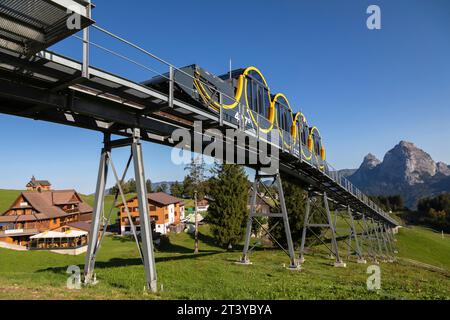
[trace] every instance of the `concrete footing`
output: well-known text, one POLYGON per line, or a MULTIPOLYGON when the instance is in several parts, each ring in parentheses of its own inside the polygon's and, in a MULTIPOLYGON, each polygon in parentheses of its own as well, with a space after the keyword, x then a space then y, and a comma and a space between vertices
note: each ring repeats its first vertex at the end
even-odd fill
POLYGON ((240 261, 236 261, 235 264, 240 265, 252 265, 253 263, 249 260, 238 260, 240 261))
POLYGON ((97 285, 99 281, 97 280, 96 275, 97 274, 93 274, 92 278, 90 279, 84 279, 83 284, 87 286, 93 286, 97 285))
POLYGON ((367 260, 362 258, 359 258, 357 261, 358 264, 367 264, 367 260))
POLYGON ((300 265, 299 264, 297 265, 291 265, 287 267, 287 270, 294 271, 301 271, 302 269, 300 265))
POLYGON ((338 261, 340 262, 335 262, 334 265, 334 267, 339 268, 346 268, 346 263, 342 262, 344 261, 338 261))

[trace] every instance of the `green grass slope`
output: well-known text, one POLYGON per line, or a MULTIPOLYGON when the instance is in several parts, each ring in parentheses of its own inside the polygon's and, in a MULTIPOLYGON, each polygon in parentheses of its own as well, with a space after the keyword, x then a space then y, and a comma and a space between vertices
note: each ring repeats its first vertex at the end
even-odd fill
MULTIPOLYGON (((47 252, 17 252, 0 248, 0 299, 161 299, 450 299, 450 279, 448 274, 431 271, 418 265, 402 260, 395 264, 381 263, 382 289, 379 293, 366 290, 367 266, 349 262, 347 268, 343 269, 332 267, 332 261, 326 258, 324 252, 317 251, 314 255, 308 255, 302 271, 287 271, 284 264, 288 263, 287 256, 279 250, 259 250, 251 254, 253 265, 245 266, 233 264, 240 256, 239 247, 234 251, 229 252, 215 246, 210 236, 208 226, 201 228, 200 254, 193 255, 193 238, 185 233, 170 236, 170 243, 156 253, 159 285, 163 285, 163 291, 156 295, 143 293, 144 274, 142 265, 133 241, 112 237, 106 238, 99 253, 96 268, 99 285, 78 290, 66 290, 67 270, 68 265, 77 265, 83 268, 84 256, 68 256, 47 252)), ((409 240, 400 235, 399 242, 409 240)), ((407 233, 411 230, 403 230, 407 233)))
MULTIPOLYGON (((144 272, 134 241, 117 237, 106 237, 99 252, 96 267, 98 285, 75 290, 66 289, 68 265, 76 265, 83 269, 85 255, 69 256, 43 251, 22 252, 0 249, 0 299, 450 299, 450 238, 441 239, 441 235, 425 228, 416 227, 400 229, 397 239, 399 258, 397 263, 381 263, 381 292, 368 291, 366 287, 368 265, 360 265, 352 261, 347 261, 347 268, 334 268, 322 247, 318 247, 306 256, 306 261, 301 271, 290 271, 285 268, 289 258, 279 249, 260 249, 250 254, 253 265, 243 266, 233 263, 239 259, 241 246, 230 252, 215 246, 207 225, 200 228, 200 254, 193 255, 193 237, 185 233, 170 235, 170 243, 156 251, 156 263, 158 274, 158 284, 163 286, 158 294, 143 294, 144 272)), ((8 207, 20 191, 0 191, 0 200, 8 207)), ((108 196, 105 208, 109 208, 114 198, 108 196)), ((86 196, 86 201, 92 204, 93 196, 86 196)), ((346 226, 340 221, 341 228, 346 226)), ((341 249, 346 247, 340 242, 341 249)))
POLYGON ((401 228, 398 235, 396 236, 397 240, 397 244, 399 252, 399 256, 406 259, 410 259, 435 266, 450 271, 450 237, 446 234, 443 239, 441 233, 422 227, 415 226, 413 227, 409 227, 401 228))
POLYGON ((0 215, 4 213, 5 211, 9 209, 13 202, 19 196, 22 191, 18 190, 8 190, 0 189, 0 215))

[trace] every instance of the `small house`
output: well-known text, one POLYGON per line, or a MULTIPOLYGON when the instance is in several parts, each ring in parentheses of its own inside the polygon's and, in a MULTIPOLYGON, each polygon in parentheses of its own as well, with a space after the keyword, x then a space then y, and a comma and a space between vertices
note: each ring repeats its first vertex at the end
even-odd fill
POLYGON ((32 176, 32 178, 30 180, 26 185, 26 189, 29 191, 46 191, 51 190, 51 185, 49 181, 47 180, 36 180, 34 176, 32 176))
MULTIPOLYGON (((155 193, 150 193, 147 195, 148 199, 150 218, 154 231, 162 234, 166 234, 172 230, 178 230, 182 219, 184 219, 184 203, 182 199, 170 195, 163 192, 159 192, 155 193)), ((133 223, 138 231, 140 230, 140 223, 138 201, 137 197, 133 197, 127 201, 127 206, 133 223)), ((127 235, 131 233, 131 226, 124 204, 118 205, 120 213, 120 227, 122 235, 127 235)))

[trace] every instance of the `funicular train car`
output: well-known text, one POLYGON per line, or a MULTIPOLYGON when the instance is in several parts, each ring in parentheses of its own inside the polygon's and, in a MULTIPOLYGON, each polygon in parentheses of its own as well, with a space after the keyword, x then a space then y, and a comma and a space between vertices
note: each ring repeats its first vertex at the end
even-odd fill
MULTIPOLYGON (((261 72, 255 67, 234 70, 218 77, 195 64, 174 70, 173 76, 174 81, 175 98, 195 105, 214 113, 219 113, 221 108, 223 119, 236 125, 241 121, 245 121, 245 130, 253 130, 259 137, 276 144, 285 150, 289 150, 298 156, 301 156, 303 161, 309 161, 321 170, 327 170, 325 150, 319 130, 315 127, 310 127, 304 115, 300 112, 294 113, 286 96, 282 93, 272 94, 266 80, 261 72), (278 131, 277 141, 271 141, 273 130, 278 131), (242 112, 245 117, 240 117, 242 112)), ((169 87, 169 74, 158 76, 144 82, 144 84, 160 91, 167 92, 169 87)))

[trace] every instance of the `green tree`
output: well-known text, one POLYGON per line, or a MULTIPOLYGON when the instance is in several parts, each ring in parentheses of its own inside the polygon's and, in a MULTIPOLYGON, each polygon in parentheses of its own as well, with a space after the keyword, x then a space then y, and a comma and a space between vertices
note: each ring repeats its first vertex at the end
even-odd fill
POLYGON ((153 192, 152 187, 152 183, 150 179, 147 179, 146 182, 146 188, 148 193, 152 193, 153 192))
POLYGON ((426 224, 430 226, 439 230, 443 230, 447 231, 450 230, 450 193, 445 193, 439 195, 435 197, 425 198, 420 200, 418 204, 418 208, 419 222, 426 224))
POLYGON ((171 185, 170 190, 171 194, 176 197, 180 197, 179 198, 183 197, 183 185, 177 181, 171 185))
POLYGON ((134 179, 129 179, 126 184, 126 189, 127 189, 125 193, 136 193, 136 183, 134 179))
POLYGON ((248 179, 242 166, 231 164, 218 164, 217 162, 212 171, 214 175, 209 181, 210 188, 209 192, 210 196, 214 199, 209 206, 208 213, 212 234, 219 245, 224 246, 230 249, 237 243, 242 240, 245 231, 246 221, 248 217, 248 212, 247 205, 249 186, 248 179))
POLYGON ((192 159, 190 164, 185 167, 185 169, 188 173, 185 178, 183 182, 183 190, 185 198, 194 198, 194 193, 197 192, 198 200, 202 200, 206 194, 205 171, 205 165, 203 160, 200 156, 192 159))

